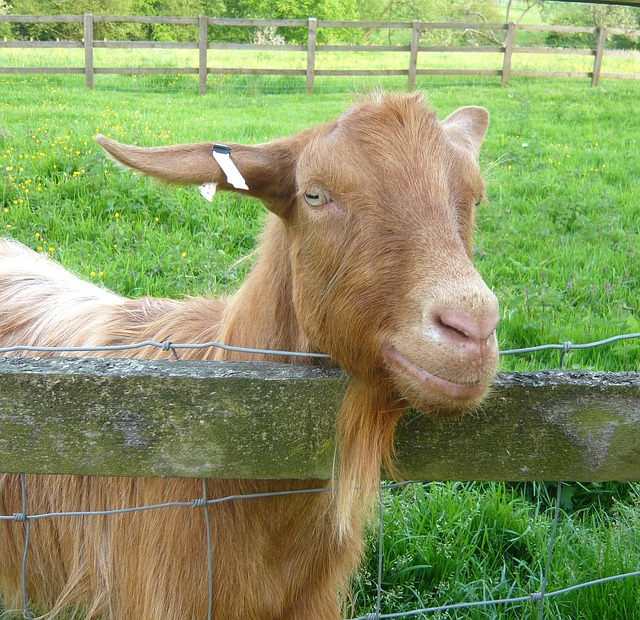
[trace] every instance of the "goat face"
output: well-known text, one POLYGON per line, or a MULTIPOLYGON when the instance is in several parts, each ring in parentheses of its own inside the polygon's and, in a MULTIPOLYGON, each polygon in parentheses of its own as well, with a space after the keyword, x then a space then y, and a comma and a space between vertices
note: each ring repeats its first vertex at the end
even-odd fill
MULTIPOLYGON (((409 405, 435 415, 457 413, 473 407, 482 399, 497 368, 498 303, 473 266, 471 237, 475 207, 484 195, 484 184, 476 160, 488 123, 488 113, 481 108, 462 108, 440 123, 418 95, 373 97, 346 112, 338 121, 310 129, 292 137, 257 146, 231 145, 232 158, 248 185, 247 193, 259 198, 279 219, 278 232, 289 255, 276 258, 288 262, 293 305, 298 328, 314 349, 327 353, 344 369, 362 381, 388 386, 400 406, 409 405)), ((145 149, 123 146, 100 137, 99 141, 116 160, 164 180, 190 183, 217 182, 219 189, 233 189, 211 158, 211 144, 145 149)))
POLYGON ((475 158, 489 121, 485 110, 465 107, 440 124, 418 97, 369 102, 346 113, 333 127, 312 139, 299 156, 296 178, 299 196, 295 209, 286 221, 290 241, 296 314, 313 345, 331 354, 345 370, 369 381, 390 381, 399 399, 424 411, 442 415, 467 409, 478 404, 497 368, 497 345, 495 331, 498 321, 497 301, 471 264, 471 237, 475 207, 484 195, 484 184, 475 158))

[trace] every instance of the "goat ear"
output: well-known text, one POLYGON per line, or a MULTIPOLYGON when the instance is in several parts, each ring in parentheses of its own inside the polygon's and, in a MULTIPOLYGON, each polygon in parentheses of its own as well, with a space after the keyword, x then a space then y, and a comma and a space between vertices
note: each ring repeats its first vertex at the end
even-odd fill
POLYGON ((231 158, 248 186, 247 190, 237 189, 227 181, 227 177, 213 157, 213 143, 190 144, 162 147, 138 147, 122 144, 98 134, 95 139, 115 161, 142 173, 170 183, 191 184, 216 183, 220 190, 234 191, 255 197, 263 201, 269 210, 283 216, 296 195, 295 169, 301 142, 297 137, 287 138, 262 145, 250 146, 230 143, 231 158))
POLYGON ((459 144, 471 152, 477 158, 489 124, 489 113, 485 108, 474 106, 467 106, 459 109, 442 121, 442 126, 451 140, 459 144))

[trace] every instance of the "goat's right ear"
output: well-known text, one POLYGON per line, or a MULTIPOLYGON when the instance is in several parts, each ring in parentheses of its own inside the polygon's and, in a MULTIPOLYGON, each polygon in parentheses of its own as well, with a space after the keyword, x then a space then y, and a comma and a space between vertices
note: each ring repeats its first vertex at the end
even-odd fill
POLYGON ((115 161, 142 173, 170 183, 191 184, 216 183, 219 190, 234 191, 261 199, 266 207, 282 217, 295 199, 297 191, 295 175, 298 156, 304 142, 300 135, 254 146, 227 143, 231 150, 231 159, 246 182, 247 190, 237 189, 227 181, 226 175, 212 156, 213 143, 203 143, 161 147, 138 147, 122 144, 98 134, 95 139, 115 161))

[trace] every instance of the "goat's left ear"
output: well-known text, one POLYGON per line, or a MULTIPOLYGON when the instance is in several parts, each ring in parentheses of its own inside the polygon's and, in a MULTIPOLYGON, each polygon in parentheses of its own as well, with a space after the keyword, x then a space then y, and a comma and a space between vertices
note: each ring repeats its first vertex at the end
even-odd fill
POLYGON ((485 108, 474 106, 470 106, 461 108, 454 112, 442 121, 442 126, 445 131, 451 140, 470 151, 477 158, 489 124, 489 113, 485 108))
POLYGON ((285 215, 297 193, 295 173, 298 156, 304 139, 299 135, 261 145, 251 146, 229 143, 231 159, 243 178, 248 189, 237 189, 227 180, 227 176, 212 155, 214 143, 205 143, 160 147, 138 147, 122 144, 100 135, 95 137, 98 142, 113 159, 126 166, 169 183, 191 184, 216 183, 219 190, 234 191, 261 199, 268 209, 281 216, 285 215))

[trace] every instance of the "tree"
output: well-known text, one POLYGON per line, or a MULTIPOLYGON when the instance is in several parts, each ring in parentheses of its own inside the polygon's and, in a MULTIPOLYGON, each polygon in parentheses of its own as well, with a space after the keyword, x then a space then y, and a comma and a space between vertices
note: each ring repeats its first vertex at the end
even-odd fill
MULTIPOLYGON (((502 16, 494 0, 363 0, 360 4, 359 18, 364 20, 385 21, 406 21, 419 20, 425 22, 455 22, 498 23, 502 22, 502 16)), ((470 30, 463 32, 457 29, 449 31, 427 31, 422 33, 421 41, 433 44, 475 44, 491 35, 486 31, 470 30)), ((387 39, 391 42, 394 31, 389 30, 387 39)), ((371 38, 373 33, 369 32, 367 38, 371 38)))
MULTIPOLYGON (((633 30, 640 28, 640 9, 608 5, 585 4, 578 6, 567 7, 555 5, 548 7, 548 12, 550 23, 556 25, 568 25, 594 27, 612 27, 633 30)), ((550 33, 547 37, 547 43, 560 47, 593 47, 595 40, 593 35, 587 34, 576 34, 550 33)), ((637 37, 616 35, 611 37, 611 41, 617 48, 640 48, 640 42, 637 37)))
MULTIPOLYGON (((225 0, 225 7, 222 15, 226 17, 235 17, 273 19, 306 19, 311 16, 321 20, 350 21, 358 19, 357 0, 225 0)), ((307 38, 307 28, 286 28, 277 29, 277 35, 284 37, 286 41, 294 43, 305 43, 307 38)), ((328 32, 323 28, 318 34, 318 42, 325 42, 329 40, 343 40, 351 35, 345 29, 328 32)), ((245 30, 240 36, 245 40, 253 39, 253 34, 245 30)))
MULTIPOLYGON (((0 37, 5 37, 9 35, 10 29, 10 25, 3 22, 0 26, 0 37)), ((0 15, 8 14, 10 10, 9 4, 3 0, 0 0, 0 15)))
POLYGON ((518 8, 520 9, 520 13, 516 16, 515 11, 512 14, 512 9, 514 9, 514 0, 508 0, 506 9, 505 18, 505 23, 520 23, 526 14, 535 7, 542 9, 545 5, 543 0, 525 0, 525 6, 520 5, 518 8))

